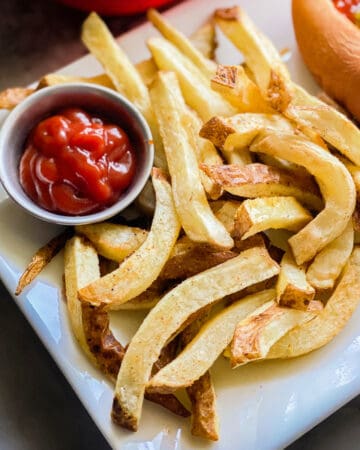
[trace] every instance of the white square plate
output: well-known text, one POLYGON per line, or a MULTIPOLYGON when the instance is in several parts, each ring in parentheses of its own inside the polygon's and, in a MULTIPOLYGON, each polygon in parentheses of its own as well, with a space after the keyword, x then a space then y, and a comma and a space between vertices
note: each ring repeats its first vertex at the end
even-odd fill
MULTIPOLYGON (((62 259, 59 255, 24 294, 15 300, 65 375, 87 410, 112 447, 118 449, 148 448, 165 450, 179 448, 185 450, 206 448, 255 450, 283 448, 329 415, 360 392, 360 310, 356 312, 342 333, 326 347, 307 356, 287 361, 276 361, 254 364, 232 371, 221 357, 213 367, 212 373, 218 397, 218 409, 221 422, 221 437, 219 443, 209 444, 190 436, 188 421, 174 416, 155 404, 145 402, 140 429, 136 435, 112 425, 110 418, 111 403, 113 396, 112 386, 87 361, 74 341, 69 326, 62 294, 62 259), (131 443, 147 442, 146 447, 131 443)), ((38 221, 20 210, 0 192, 0 274, 8 290, 13 293, 19 277, 34 251, 58 232, 58 228, 38 221)), ((238 0, 257 24, 273 41, 279 49, 288 48, 292 51, 289 66, 294 79, 314 93, 316 88, 298 54, 292 28, 289 0, 238 0)), ((166 14, 171 22, 187 35, 206 21, 216 7, 232 6, 237 1, 205 0, 192 0, 179 5, 166 14)), ((120 37, 119 42, 135 62, 148 56, 144 41, 155 32, 148 23, 120 37)), ((126 313, 126 319, 112 318, 112 324, 121 342, 127 342, 141 320, 141 314, 126 313)), ((89 75, 99 73, 102 69, 91 56, 87 56, 60 71, 67 74, 89 75)), ((236 63, 242 59, 232 46, 220 40, 219 62, 236 63)))

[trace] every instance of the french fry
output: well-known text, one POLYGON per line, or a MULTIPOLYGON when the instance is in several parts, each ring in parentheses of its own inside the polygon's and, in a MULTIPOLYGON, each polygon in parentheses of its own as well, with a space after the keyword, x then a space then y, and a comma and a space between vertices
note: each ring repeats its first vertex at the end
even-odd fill
POLYGON ((339 281, 333 293, 322 311, 311 321, 295 328, 279 340, 271 349, 267 357, 268 359, 281 358, 290 358, 308 353, 323 346, 332 340, 341 331, 352 315, 359 303, 360 299, 360 249, 356 246, 346 264, 339 281))
POLYGON ((258 308, 247 317, 237 324, 232 341, 230 345, 230 360, 232 368, 255 360, 264 359, 274 344, 289 331, 298 326, 309 321, 315 317, 315 313, 300 311, 288 308, 281 308, 273 299, 258 308))
POLYGON ((243 67, 241 66, 228 66, 218 65, 216 74, 211 80, 211 86, 213 90, 219 93, 240 112, 245 113, 266 113, 270 114, 275 112, 274 110, 263 97, 258 86, 247 76, 243 67))
POLYGON ((269 100, 272 107, 281 112, 290 119, 303 126, 309 127, 316 131, 325 141, 331 144, 354 163, 360 166, 360 131, 346 116, 307 92, 291 80, 288 71, 279 54, 269 39, 257 29, 245 12, 238 7, 215 11, 216 22, 227 36, 244 55, 246 63, 254 75, 257 83, 265 97, 269 100))
POLYGON ((306 168, 318 180, 325 203, 325 208, 308 224, 300 231, 289 239, 289 243, 293 252, 296 262, 300 265, 310 260, 327 245, 344 231, 351 217, 355 207, 355 189, 354 184, 348 171, 338 159, 315 144, 303 138, 290 135, 268 134, 257 140, 251 147, 250 151, 258 151, 289 160, 306 168))
MULTIPOLYGON (((218 209, 217 207, 215 211, 215 216, 221 221, 229 233, 232 235, 234 231, 235 220, 235 216, 236 212, 240 206, 242 202, 231 200, 221 201, 218 209)), ((212 202, 211 207, 214 210, 215 205, 213 204, 218 202, 212 202)))
MULTIPOLYGON (((64 255, 65 265, 65 281, 67 305, 71 324, 75 336, 84 352, 90 359, 110 380, 115 381, 126 349, 116 340, 109 327, 109 318, 107 312, 88 304, 83 304, 79 301, 77 293, 80 288, 99 277, 99 261, 94 247, 78 235, 67 242, 64 255)), ((153 393, 145 393, 146 398, 165 407, 174 413, 184 417, 189 415, 188 411, 179 401, 176 397, 153 393)), ((161 365, 158 360, 155 365, 159 369, 161 365)))
POLYGON ((215 114, 223 116, 231 116, 237 111, 219 95, 210 88, 208 79, 204 76, 196 66, 172 44, 163 38, 152 38, 148 40, 147 44, 157 65, 160 70, 169 71, 173 71, 177 74, 183 95, 187 104, 195 110, 203 120, 207 120, 215 114))
POLYGON ((270 40, 262 34, 244 11, 239 7, 236 6, 231 8, 219 9, 215 11, 215 19, 216 23, 233 44, 240 50, 244 57, 247 65, 253 74, 258 86, 266 99, 267 93, 271 78, 271 70, 276 70, 284 79, 290 79, 290 76, 282 60, 280 55, 274 47, 270 40))
POLYGON ((215 62, 205 57, 194 45, 188 38, 175 28, 160 14, 154 9, 149 9, 147 13, 147 18, 165 38, 178 48, 181 53, 192 61, 195 65, 207 78, 211 78, 214 74, 217 66, 215 62))
MULTIPOLYGON (((192 405, 191 428, 191 433, 196 436, 215 441, 219 440, 219 430, 218 417, 216 409, 216 397, 215 390, 209 370, 190 386, 187 387, 186 391, 190 399, 192 405)), ((189 344, 193 338, 197 335, 202 326, 208 318, 209 313, 206 309, 203 314, 188 325, 180 335, 180 341, 182 349, 189 344)))
POLYGON ((40 89, 45 87, 54 86, 59 84, 63 84, 77 82, 82 82, 100 85, 114 90, 114 85, 109 76, 105 74, 101 74, 96 76, 90 77, 83 77, 64 75, 55 73, 51 73, 46 75, 40 79, 36 89, 40 89))
POLYGON ((200 167, 210 178, 227 192, 233 195, 241 197, 250 198, 280 196, 294 196, 298 201, 311 209, 318 210, 322 209, 323 203, 317 186, 306 177, 305 179, 299 174, 295 174, 285 170, 257 163, 253 163, 245 166, 232 165, 212 166, 201 164, 200 167))
POLYGON ((141 61, 135 65, 136 69, 138 72, 144 84, 148 87, 149 87, 155 78, 157 73, 157 67, 153 59, 151 58, 141 61))
POLYGON ((351 219, 343 233, 324 248, 321 252, 317 254, 314 260, 310 265, 307 271, 306 276, 309 283, 315 288, 319 290, 324 289, 330 289, 334 287, 335 282, 339 276, 352 252, 354 244, 354 231, 351 219))
POLYGON ((149 313, 133 338, 128 348, 117 380, 112 417, 115 422, 131 430, 136 430, 140 419, 145 387, 149 379, 152 365, 158 357, 163 346, 179 329, 190 316, 196 312, 222 298, 255 283, 271 277, 278 273, 278 265, 272 260, 264 249, 255 248, 246 251, 234 258, 186 280, 167 294, 163 298, 149 313), (169 315, 169 308, 173 313, 169 315))
POLYGON ((34 92, 33 88, 14 87, 12 88, 8 88, 0 92, 0 109, 11 109, 13 108, 23 101, 23 100, 34 92))
POLYGON ((148 231, 138 228, 119 224, 103 223, 75 226, 76 232, 84 236, 91 241, 99 254, 104 257, 114 261, 121 262, 140 247, 146 239, 148 235, 148 231))
POLYGON ((264 131, 275 132, 280 132, 280 131, 292 133, 294 129, 291 123, 285 118, 278 114, 248 113, 241 113, 228 118, 219 117, 215 116, 203 125, 200 134, 203 138, 209 139, 216 146, 229 152, 236 150, 245 150, 259 134, 264 131))
POLYGON ((180 229, 180 223, 175 208, 170 186, 161 170, 153 168, 152 179, 157 198, 156 207, 151 229, 146 239, 140 247, 120 265, 118 269, 86 286, 79 290, 79 296, 81 300, 96 305, 102 305, 109 309, 115 309, 120 305, 142 293, 148 288, 159 275, 169 256, 178 236, 180 229))
POLYGON ((286 86, 277 87, 278 82, 274 82, 275 87, 270 87, 273 91, 273 96, 277 98, 280 97, 281 101, 274 105, 280 111, 287 117, 299 124, 314 129, 323 139, 334 147, 341 153, 354 163, 360 166, 360 130, 353 122, 340 112, 313 96, 299 86, 292 82, 286 86))
POLYGON ((155 375, 148 383, 148 388, 159 390, 163 392, 174 392, 180 388, 190 386, 206 372, 232 340, 236 326, 240 321, 266 302, 273 300, 275 297, 275 291, 270 289, 239 299, 230 306, 226 308, 207 322, 196 336, 187 346, 179 356, 155 375))
POLYGON ((311 215, 294 197, 267 197, 263 198, 248 199, 243 202, 236 213, 234 231, 235 236, 245 239, 268 229, 287 229, 293 231, 298 231, 313 219, 311 215))
POLYGON ((236 252, 229 250, 221 250, 207 245, 197 244, 176 255, 170 257, 159 276, 160 279, 168 279, 170 280, 185 279, 210 268, 220 264, 228 260, 237 256, 236 252))
POLYGON ((37 251, 33 256, 30 262, 20 277, 15 291, 15 295, 20 295, 24 288, 33 282, 33 281, 39 274, 57 254, 65 245, 66 241, 71 237, 72 233, 72 229, 67 229, 52 239, 46 244, 37 251))
POLYGON ((214 216, 208 203, 204 189, 201 183, 200 172, 194 151, 189 141, 187 133, 183 126, 181 121, 185 105, 181 100, 181 92, 175 74, 171 72, 159 72, 158 78, 151 88, 150 93, 155 113, 163 141, 168 165, 172 181, 172 189, 176 208, 182 226, 189 237, 196 242, 207 242, 222 248, 229 248, 233 247, 233 241, 223 225, 214 216))
POLYGON ((151 105, 148 91, 139 73, 126 55, 119 46, 104 23, 97 14, 93 12, 88 17, 83 24, 82 33, 81 37, 83 42, 91 52, 103 66, 114 85, 117 90, 128 98, 139 110, 143 114, 149 125, 153 135, 155 150, 155 165, 166 170, 166 163, 161 139, 151 105))
POLYGON ((96 360, 91 350, 84 328, 82 305, 78 298, 78 290, 100 277, 98 256, 94 247, 83 238, 76 236, 66 242, 64 254, 65 280, 66 301, 71 327, 74 335, 83 351, 92 361, 96 360))
POLYGON ((215 58, 215 51, 217 47, 216 33, 214 23, 213 21, 208 21, 210 22, 205 23, 190 36, 190 40, 197 50, 201 52, 207 59, 214 60, 215 58))
POLYGON ((276 299, 279 305, 300 310, 307 310, 310 303, 314 298, 315 294, 315 290, 306 278, 305 268, 297 265, 290 252, 286 252, 283 257, 280 264, 280 271, 276 285, 276 299))

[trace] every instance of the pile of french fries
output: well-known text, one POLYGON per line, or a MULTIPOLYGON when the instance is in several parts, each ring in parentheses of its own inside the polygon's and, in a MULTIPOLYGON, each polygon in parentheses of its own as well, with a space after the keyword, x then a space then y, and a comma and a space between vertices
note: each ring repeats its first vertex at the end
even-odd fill
MULTIPOLYGON (((104 68, 105 73, 85 81, 101 84, 117 90, 134 103, 148 121, 154 137, 156 157, 151 181, 137 205, 153 212, 150 229, 112 223, 78 226, 72 238, 62 236, 55 244, 65 240, 65 281, 68 312, 74 334, 84 352, 115 384, 112 418, 115 423, 134 431, 138 429, 144 397, 186 418, 190 413, 174 394, 185 387, 191 404, 192 434, 211 440, 219 439, 215 392, 209 370, 220 354, 229 359, 232 368, 257 360, 294 357, 326 345, 344 326, 360 301, 360 249, 354 246, 358 226, 357 197, 360 191, 360 131, 345 115, 308 93, 292 81, 279 53, 239 7, 214 11, 214 20, 199 31, 192 40, 184 36, 153 9, 147 16, 162 36, 147 40, 151 58, 136 65, 132 64, 98 16, 93 13, 85 20, 82 32, 83 42, 104 68), (108 310, 148 309, 146 317, 126 348, 116 340, 109 327, 108 310), (235 66, 219 66, 212 60, 215 46, 215 24, 243 54, 245 63, 235 66)), ((53 243, 37 254, 19 282, 18 293, 31 281, 59 248, 53 243)), ((11 108, 31 91, 18 89, 0 94, 0 103, 11 108)), ((43 78, 37 87, 74 81, 72 77, 50 74, 43 78)))

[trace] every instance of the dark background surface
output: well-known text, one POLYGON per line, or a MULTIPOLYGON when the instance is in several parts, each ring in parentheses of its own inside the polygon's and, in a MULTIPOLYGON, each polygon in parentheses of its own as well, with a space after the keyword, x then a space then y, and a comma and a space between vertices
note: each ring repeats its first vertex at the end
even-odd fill
MULTIPOLYGON (((69 385, 27 322, 21 314, 0 282, 0 450, 109 450, 108 445, 84 409, 69 385)), ((87 52, 79 40, 80 26, 87 14, 70 9, 48 0, 1 0, 0 29, 0 89, 16 85, 26 85, 39 77, 73 61, 87 52)), ((350 450, 360 448, 360 399, 356 398, 351 402, 289 447, 289 450, 311 449, 350 450)), ((141 15, 130 18, 106 18, 107 23, 114 34, 118 35, 144 20, 141 15)))

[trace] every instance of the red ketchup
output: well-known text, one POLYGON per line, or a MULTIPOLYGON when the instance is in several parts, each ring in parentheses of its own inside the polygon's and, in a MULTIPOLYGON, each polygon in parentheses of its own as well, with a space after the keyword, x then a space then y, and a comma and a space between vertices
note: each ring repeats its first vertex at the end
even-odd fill
POLYGON ((108 122, 103 119, 77 108, 67 108, 54 115, 43 120, 32 130, 27 140, 24 152, 20 161, 19 173, 21 185, 29 197, 40 206, 52 212, 69 215, 82 215, 99 211, 113 204, 130 184, 135 174, 135 152, 128 136, 121 127, 108 122))
POLYGON ((335 6, 339 11, 347 16, 352 22, 357 23, 357 20, 356 13, 360 11, 360 0, 333 0, 333 2, 335 6))

